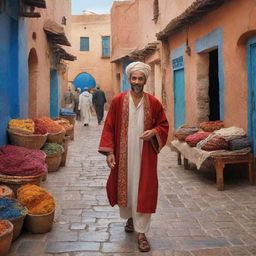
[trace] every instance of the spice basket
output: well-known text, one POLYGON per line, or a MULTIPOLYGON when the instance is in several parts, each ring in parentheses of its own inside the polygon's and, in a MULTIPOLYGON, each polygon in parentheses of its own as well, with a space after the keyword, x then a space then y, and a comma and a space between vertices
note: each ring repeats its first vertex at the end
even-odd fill
POLYGON ((14 129, 8 129, 9 138, 12 145, 20 146, 31 149, 39 149, 43 146, 47 139, 47 134, 27 134, 19 133, 12 130, 14 129))
POLYGON ((5 223, 8 227, 9 228, 2 233, 0 233, 0 255, 7 255, 8 252, 10 248, 13 236, 13 225, 10 221, 6 220, 0 220, 0 223, 5 223))
POLYGON ((71 140, 74 140, 74 125, 73 128, 69 130, 66 130, 66 136, 69 136, 71 140))
POLYGON ((0 185, 0 198, 4 198, 5 197, 9 198, 13 198, 14 196, 13 190, 9 187, 5 185, 0 185))
POLYGON ((24 225, 27 230, 32 233, 36 234, 49 232, 52 228, 54 217, 55 210, 54 210, 49 213, 40 215, 27 214, 24 225))
POLYGON ((65 135, 66 132, 63 128, 63 130, 57 133, 48 133, 47 138, 47 142, 56 143, 61 144, 65 135))
POLYGON ((13 224, 13 236, 12 241, 16 240, 19 236, 21 232, 24 222, 25 217, 27 214, 27 208, 21 205, 18 201, 13 199, 16 203, 14 204, 16 204, 15 208, 21 212, 21 216, 14 218, 7 219, 13 224))
POLYGON ((73 116, 66 116, 60 115, 61 120, 62 119, 65 119, 69 121, 71 123, 69 124, 75 125, 75 115, 73 116))
POLYGON ((50 155, 46 157, 46 160, 45 160, 48 167, 48 172, 54 172, 58 170, 59 169, 62 157, 62 155, 63 153, 60 154, 51 156, 50 155))
POLYGON ((13 176, 0 174, 0 184, 6 185, 12 189, 15 195, 16 195, 16 193, 17 189, 23 185, 28 184, 32 184, 40 186, 42 179, 45 174, 46 173, 41 173, 41 174, 34 176, 13 176))
POLYGON ((65 152, 63 152, 60 164, 61 167, 65 166, 66 162, 67 155, 68 149, 68 143, 70 139, 70 138, 69 136, 65 136, 63 140, 62 147, 63 145, 64 151, 65 152))

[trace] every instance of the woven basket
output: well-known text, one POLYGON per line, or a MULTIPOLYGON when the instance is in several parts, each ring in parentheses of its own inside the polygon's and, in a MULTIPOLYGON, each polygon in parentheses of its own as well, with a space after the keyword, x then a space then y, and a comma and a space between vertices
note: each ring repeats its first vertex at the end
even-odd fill
POLYGON ((54 172, 58 170, 59 169, 62 158, 62 155, 64 153, 60 153, 62 154, 52 156, 47 156, 45 162, 46 160, 46 163, 48 167, 48 172, 54 172))
POLYGON ((73 128, 69 130, 66 130, 66 136, 69 136, 71 140, 74 140, 74 125, 73 128))
POLYGON ((60 166, 62 167, 66 165, 66 161, 68 150, 68 143, 70 139, 70 138, 69 136, 65 136, 63 140, 62 147, 63 145, 64 151, 62 155, 60 166))
POLYGON ((13 225, 10 221, 6 220, 0 220, 0 222, 5 223, 10 227, 7 230, 0 234, 0 255, 7 255, 8 252, 10 248, 13 236, 13 225))
POLYGON ((14 196, 13 190, 9 187, 5 185, 0 185, 0 198, 7 198, 5 197, 9 198, 13 198, 14 196))
POLYGON ((0 184, 6 185, 12 189, 15 195, 16 195, 17 189, 23 185, 28 184, 32 184, 40 186, 42 179, 45 174, 44 173, 34 176, 12 176, 0 174, 0 184))
POLYGON ((13 236, 12 241, 16 240, 20 235, 24 222, 25 217, 26 215, 22 216, 21 216, 17 218, 9 219, 9 220, 13 225, 14 229, 13 227, 13 236))
POLYGON ((54 217, 55 210, 54 210, 49 213, 40 215, 27 214, 26 216, 24 225, 27 230, 32 233, 36 234, 49 232, 52 228, 54 217))
POLYGON ((71 123, 69 124, 75 125, 75 116, 66 116, 60 115, 61 120, 62 119, 65 119, 69 121, 71 123))
POLYGON ((27 208, 23 206, 16 200, 15 200, 18 204, 17 208, 15 207, 17 210, 18 208, 22 215, 18 217, 14 218, 8 219, 13 225, 13 236, 12 241, 16 240, 19 236, 21 232, 23 225, 25 217, 27 214, 27 208))
POLYGON ((9 138, 12 145, 20 146, 31 149, 39 149, 43 146, 46 141, 47 137, 47 134, 42 135, 40 134, 23 134, 12 131, 14 130, 8 129, 9 138))
POLYGON ((47 142, 55 143, 60 144, 62 144, 63 139, 65 135, 66 132, 63 128, 63 130, 57 133, 48 133, 47 140, 47 142))

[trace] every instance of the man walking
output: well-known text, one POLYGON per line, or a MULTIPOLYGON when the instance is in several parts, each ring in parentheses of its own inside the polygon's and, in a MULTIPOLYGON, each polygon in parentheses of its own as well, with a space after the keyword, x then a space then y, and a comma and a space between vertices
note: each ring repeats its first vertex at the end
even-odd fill
POLYGON ((64 100, 65 108, 70 109, 74 110, 73 109, 74 105, 74 96, 71 90, 71 88, 69 88, 68 91, 67 90, 64 94, 64 100))
POLYGON ((84 88, 84 92, 79 96, 79 103, 78 110, 80 110, 80 113, 81 119, 84 124, 84 126, 88 126, 91 118, 91 112, 92 100, 92 96, 89 92, 89 90, 88 88, 84 88))
POLYGON ((94 107, 96 112, 98 123, 100 126, 102 119, 103 121, 104 111, 104 104, 106 103, 106 99, 105 94, 100 88, 100 86, 97 86, 95 91, 93 93, 93 99, 92 99, 94 107))
POLYGON ((126 232, 138 231, 138 247, 140 251, 145 252, 150 250, 150 246, 145 235, 145 233, 149 230, 151 215, 156 210, 158 189, 157 168, 157 155, 165 144, 167 140, 169 125, 162 106, 160 102, 153 96, 142 91, 150 72, 150 66, 141 62, 133 62, 127 66, 126 70, 127 76, 131 85, 131 90, 120 94, 113 98, 103 129, 99 147, 99 152, 107 156, 107 163, 111 170, 107 185, 107 192, 109 201, 111 206, 118 205, 120 210, 120 216, 125 219, 128 219, 125 228, 126 232))

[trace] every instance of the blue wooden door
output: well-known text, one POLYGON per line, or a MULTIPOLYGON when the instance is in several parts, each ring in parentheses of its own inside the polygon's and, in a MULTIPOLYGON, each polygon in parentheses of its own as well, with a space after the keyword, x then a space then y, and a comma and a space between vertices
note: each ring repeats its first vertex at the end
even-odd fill
POLYGON ((248 74, 249 72, 248 79, 249 84, 248 93, 248 132, 249 138, 253 145, 253 151, 255 156, 256 154, 256 94, 255 96, 256 90, 256 38, 253 39, 248 42, 248 74))
POLYGON ((121 91, 122 92, 130 90, 130 86, 125 70, 127 66, 132 62, 130 61, 126 61, 125 63, 124 61, 123 68, 123 77, 121 91))
POLYGON ((185 120, 185 97, 184 84, 185 86, 184 79, 184 68, 173 71, 175 72, 174 73, 174 123, 175 129, 176 129, 180 128, 178 127, 184 124, 185 120))
POLYGON ((59 79, 57 71, 58 70, 52 69, 50 73, 50 117, 53 118, 59 117, 60 103, 60 94, 59 83, 59 79))

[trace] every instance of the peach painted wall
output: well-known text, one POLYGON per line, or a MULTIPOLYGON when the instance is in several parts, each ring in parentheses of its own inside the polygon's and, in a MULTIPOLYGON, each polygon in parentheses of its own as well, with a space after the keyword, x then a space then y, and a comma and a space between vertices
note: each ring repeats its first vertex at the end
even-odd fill
MULTIPOLYGON (((246 49, 245 39, 244 44, 238 45, 238 42, 241 36, 248 31, 256 29, 256 16, 253 14, 256 10, 256 2, 252 0, 232 0, 216 10, 210 13, 198 22, 190 26, 188 38, 191 49, 191 56, 185 55, 185 63, 186 105, 186 123, 193 125, 197 124, 198 109, 196 108, 197 102, 196 98, 197 78, 199 60, 199 56, 195 51, 195 44, 196 40, 204 36, 218 28, 223 28, 223 51, 224 73, 224 122, 226 127, 235 126, 241 127, 247 130, 248 113, 247 112, 247 95, 248 91, 246 49)), ((173 116, 173 82, 171 65, 169 65, 167 70, 166 84, 168 95, 168 111, 168 115, 173 116)), ((183 31, 178 34, 176 34, 169 39, 169 46, 171 50, 175 49, 186 42, 186 33, 183 31)))
MULTIPOLYGON (((29 26, 28 37, 28 56, 31 49, 35 49, 38 59, 37 83, 36 87, 37 87, 36 117, 37 116, 49 115, 50 103, 50 67, 51 69, 50 60, 50 54, 49 45, 43 27, 46 20, 49 19, 53 20, 61 26, 61 20, 64 15, 67 19, 67 25, 65 26, 63 25, 67 37, 70 42, 71 15, 71 0, 52 0, 47 2, 47 9, 38 9, 36 8, 35 12, 40 12, 41 16, 40 18, 29 18, 28 21, 29 26), (32 36, 33 32, 36 33, 36 39, 33 39, 32 36)), ((64 92, 66 90, 68 81, 66 75, 62 71, 59 72, 60 76, 61 92, 61 99, 64 92)), ((70 47, 66 47, 62 46, 68 51, 66 52, 71 52, 70 47)))
POLYGON ((77 56, 77 61, 70 63, 69 68, 68 77, 69 75, 69 81, 73 81, 79 73, 85 72, 93 76, 96 81, 96 84, 100 85, 102 90, 104 90, 108 99, 110 99, 113 95, 113 89, 111 75, 111 69, 110 58, 102 58, 102 36, 111 36, 110 27, 110 15, 106 14, 98 15, 100 14, 87 14, 83 15, 76 15, 72 16, 71 42, 74 55, 77 56), (80 51, 80 37, 89 37, 89 51, 80 51))

